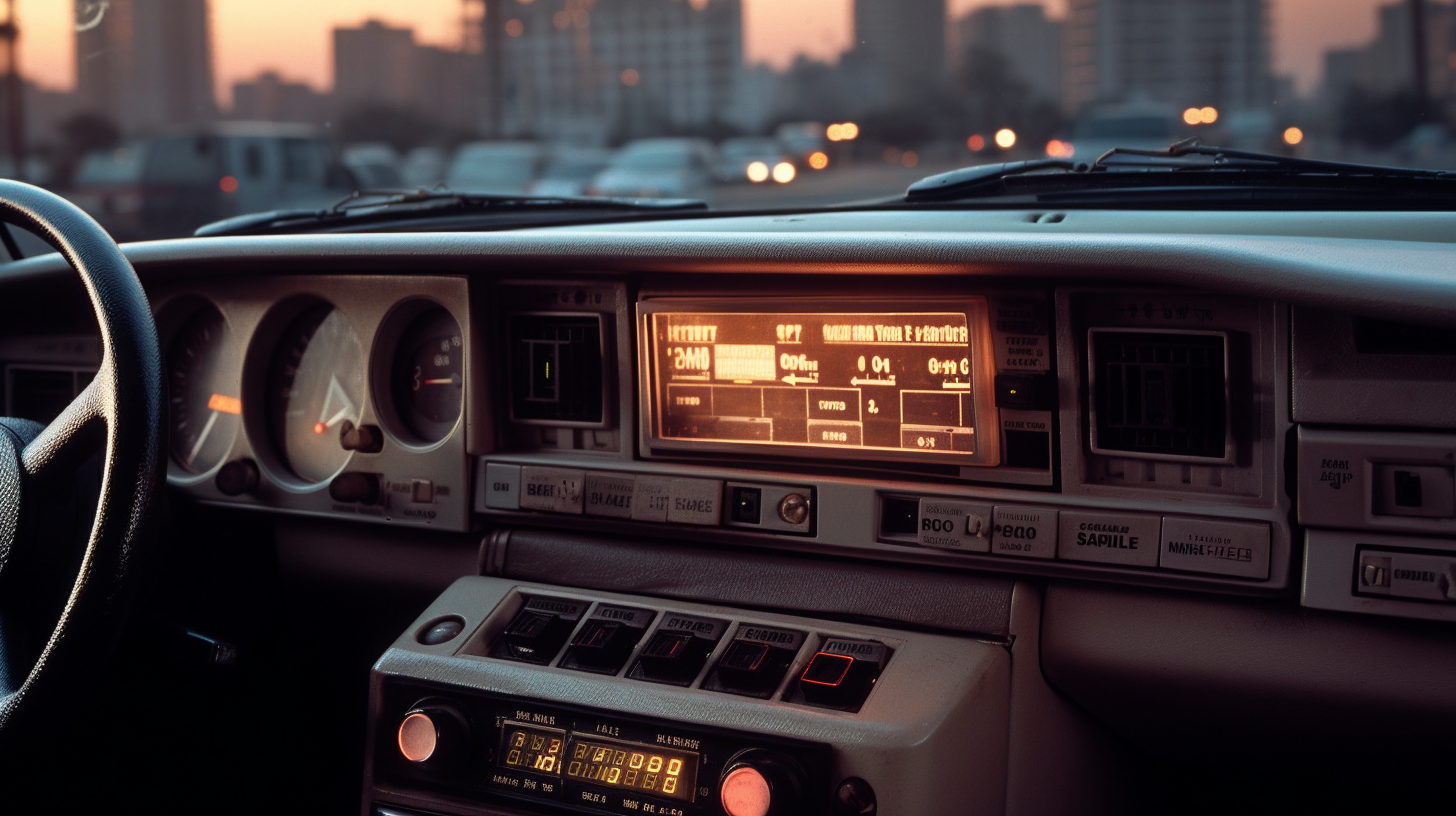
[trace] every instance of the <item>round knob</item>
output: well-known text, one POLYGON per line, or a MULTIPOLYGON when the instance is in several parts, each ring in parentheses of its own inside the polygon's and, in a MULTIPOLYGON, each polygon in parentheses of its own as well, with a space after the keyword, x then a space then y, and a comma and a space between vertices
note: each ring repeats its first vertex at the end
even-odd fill
POLYGON ((469 744, 469 725, 463 713, 453 706, 436 701, 422 701, 404 715, 397 730, 397 746, 401 756, 413 765, 443 768, 456 764, 465 758, 469 744))
POLYGON ((801 769, 789 758, 773 752, 753 749, 741 752, 729 761, 720 780, 720 801, 726 816, 784 816, 801 812, 805 785, 801 769))
POLYGON ((235 497, 247 493, 253 493, 257 490, 259 482, 259 472, 256 464, 251 459, 240 459, 225 464, 218 472, 215 477, 215 485, 220 492, 227 496, 235 497))

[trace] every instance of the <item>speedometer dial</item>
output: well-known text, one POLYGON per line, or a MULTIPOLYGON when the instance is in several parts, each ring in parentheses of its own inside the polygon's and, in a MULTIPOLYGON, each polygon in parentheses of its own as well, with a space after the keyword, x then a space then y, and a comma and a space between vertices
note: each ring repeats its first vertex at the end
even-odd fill
POLYGON ((171 455, 176 464, 192 474, 206 473, 221 464, 231 450, 240 422, 241 407, 235 365, 236 351, 225 319, 216 307, 209 305, 188 319, 177 332, 167 351, 169 402, 169 440, 171 455))
POLYGON ((358 337, 344 315, 332 306, 321 305, 306 312, 288 328, 270 369, 267 386, 269 420, 274 441, 288 468, 302 480, 313 483, 325 482, 342 470, 352 454, 340 444, 343 431, 359 424, 364 391, 363 357, 358 337))

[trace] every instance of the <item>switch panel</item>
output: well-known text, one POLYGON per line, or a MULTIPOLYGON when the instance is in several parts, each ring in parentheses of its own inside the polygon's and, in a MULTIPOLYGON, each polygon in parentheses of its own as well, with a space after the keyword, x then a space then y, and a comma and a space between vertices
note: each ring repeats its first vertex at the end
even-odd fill
POLYGON ((715 619, 667 613, 663 622, 650 638, 628 675, 633 678, 672 685, 687 686, 697 677, 728 626, 726 621, 715 619))
POLYGON ((560 664, 564 668, 603 674, 616 674, 623 667, 655 616, 651 610, 602 604, 598 606, 578 631, 560 664))
POLYGON ((491 648, 489 656, 536 664, 545 664, 551 661, 560 650, 588 607, 586 602, 544 597, 530 597, 506 626, 491 648))
POLYGON ((890 656, 890 650, 883 643, 835 638, 826 640, 801 671, 794 686, 785 697, 786 701, 803 703, 819 707, 854 712, 859 710, 868 696, 890 656))
POLYGON ((704 689, 767 699, 778 686, 805 639, 804 632, 745 624, 739 627, 703 685, 704 689))
POLYGON ((1456 518, 1456 478, 1452 467, 1379 463, 1374 466, 1374 512, 1381 515, 1432 518, 1456 518))

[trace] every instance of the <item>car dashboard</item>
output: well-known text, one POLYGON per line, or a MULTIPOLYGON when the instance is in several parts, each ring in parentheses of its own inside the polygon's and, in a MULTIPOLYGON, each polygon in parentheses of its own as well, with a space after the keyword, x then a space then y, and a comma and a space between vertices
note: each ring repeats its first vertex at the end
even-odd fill
MULTIPOLYGON (((268 684, 305 689, 339 732, 324 741, 344 799, 323 808, 370 815, 523 813, 676 814, 1024 813, 1164 810, 1195 786, 1219 789, 1190 808, 1226 806, 1253 785, 1338 798, 1354 774, 1379 786, 1450 760, 1456 602, 1456 262, 1448 214, 1097 212, 844 212, 733 216, 483 233, 338 235, 192 239, 125 246, 153 302, 169 387, 167 474, 173 548, 203 547, 226 526, 270 543, 264 559, 307 609, 388 621, 264 671, 268 684)), ((0 345, 6 414, 45 420, 88 382, 101 350, 65 265, 52 255, 11 265, 0 345)), ((240 745, 269 742, 240 723, 240 745)), ((221 632, 251 625, 222 614, 221 632)))

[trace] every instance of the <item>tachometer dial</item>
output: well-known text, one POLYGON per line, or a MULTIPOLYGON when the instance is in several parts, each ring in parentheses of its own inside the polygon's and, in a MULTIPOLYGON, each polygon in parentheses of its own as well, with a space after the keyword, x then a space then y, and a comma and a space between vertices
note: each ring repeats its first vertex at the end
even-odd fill
POLYGON ((209 305, 187 320, 173 338, 167 353, 170 449, 173 460, 186 471, 196 474, 206 473, 222 463, 231 449, 241 418, 235 348, 225 319, 216 307, 209 305))
POLYGON ((358 337, 341 311, 323 304, 304 313, 287 330, 270 369, 267 385, 268 413, 273 438, 285 463, 299 478, 312 483, 324 482, 340 472, 352 454, 340 444, 343 431, 359 423, 364 391, 363 357, 358 337))
POLYGON ((430 308, 415 318, 403 332, 391 368, 391 393, 399 419, 409 433, 426 443, 434 443, 446 437, 454 427, 461 413, 463 392, 463 347, 461 331, 457 322, 444 308, 430 308))

